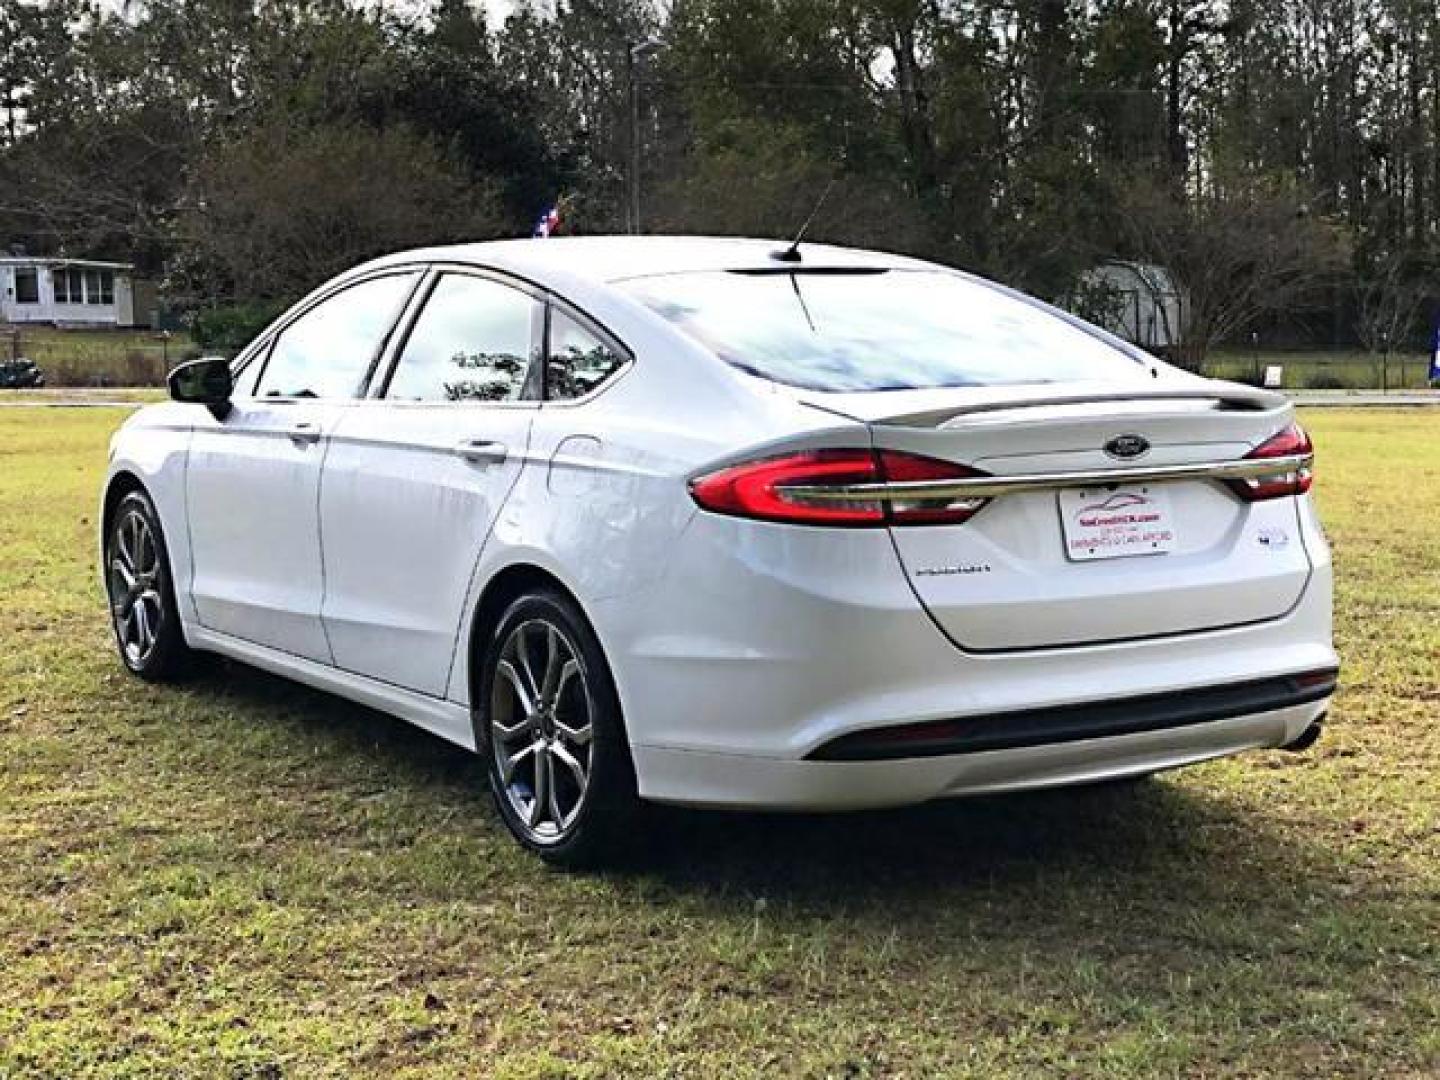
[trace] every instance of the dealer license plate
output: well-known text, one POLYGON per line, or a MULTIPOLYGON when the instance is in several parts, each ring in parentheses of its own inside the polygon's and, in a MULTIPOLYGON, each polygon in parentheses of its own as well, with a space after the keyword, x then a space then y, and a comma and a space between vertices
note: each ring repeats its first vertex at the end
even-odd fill
POLYGON ((1163 554, 1175 550, 1176 534, 1168 492, 1159 485, 1123 485, 1113 488, 1061 490, 1058 497, 1066 554, 1071 561, 1087 561, 1131 556, 1163 554))

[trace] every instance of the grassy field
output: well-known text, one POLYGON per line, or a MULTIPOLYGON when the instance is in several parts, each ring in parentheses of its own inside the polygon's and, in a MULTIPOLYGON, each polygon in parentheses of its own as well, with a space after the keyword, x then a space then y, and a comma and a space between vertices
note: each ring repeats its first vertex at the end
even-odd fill
POLYGON ((1218 350, 1208 358, 1204 373, 1213 377, 1256 381, 1270 364, 1283 367, 1283 387, 1289 390, 1322 389, 1377 389, 1383 385, 1389 389, 1416 389, 1428 386, 1429 356, 1408 353, 1395 353, 1384 362, 1380 356, 1357 351, 1295 351, 1291 352, 1232 350, 1218 350))
POLYGON ((147 403, 165 400, 168 396, 167 391, 161 388, 127 387, 105 388, 80 387, 76 388, 54 388, 46 387, 38 389, 0 389, 0 405, 20 404, 35 405, 63 405, 82 404, 147 403))
POLYGON ((1337 550, 1344 684, 1325 739, 1309 754, 1256 753, 1121 790, 1083 790, 831 819, 665 814, 646 860, 628 871, 581 877, 549 872, 519 853, 491 817, 471 758, 395 721, 237 666, 217 663, 183 689, 153 689, 123 675, 111 655, 93 563, 94 499, 115 410, 0 410, 0 948, 0 1075, 165 1077, 1062 1076, 1424 1077, 1440 1074, 1440 415, 1428 411, 1323 411, 1307 416, 1322 455, 1318 493, 1337 550))
POLYGON ((9 326, 0 331, 0 358, 9 359, 15 352, 34 361, 45 371, 48 386, 108 386, 121 387, 162 385, 166 374, 193 345, 187 333, 174 331, 167 339, 157 332, 146 330, 88 330, 9 326), (12 336, 18 332, 18 343, 12 336))

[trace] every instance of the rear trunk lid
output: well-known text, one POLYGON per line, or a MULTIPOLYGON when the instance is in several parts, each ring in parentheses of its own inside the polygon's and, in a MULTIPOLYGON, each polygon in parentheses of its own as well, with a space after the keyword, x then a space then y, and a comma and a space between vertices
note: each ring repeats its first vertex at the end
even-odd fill
POLYGON ((964 524, 892 527, 897 552, 920 602, 955 644, 972 651, 1024 650, 1132 640, 1250 624, 1281 617, 1300 600, 1312 570, 1301 540, 1298 502, 1293 496, 1250 503, 1234 492, 1224 471, 1294 421, 1285 398, 1250 388, 1192 378, 1172 377, 1150 383, 1078 383, 969 389, 802 395, 811 405, 866 422, 877 447, 960 464, 1014 482, 1013 489, 998 488, 983 509, 964 524))

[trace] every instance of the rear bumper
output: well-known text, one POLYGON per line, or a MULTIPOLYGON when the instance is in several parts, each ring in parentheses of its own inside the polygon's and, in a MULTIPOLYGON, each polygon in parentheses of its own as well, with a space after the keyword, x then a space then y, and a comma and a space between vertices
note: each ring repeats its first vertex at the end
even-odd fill
POLYGON ((852 810, 913 804, 936 799, 1027 790, 1111 780, 1176 768, 1253 749, 1281 747, 1296 740, 1326 711, 1328 699, 1250 715, 1138 733, 1017 748, 892 760, 848 761, 784 760, 737 755, 635 747, 635 758, 645 797, 657 802, 721 808, 808 811, 852 810))
POLYGON ((1183 715, 1178 725, 1100 727, 1018 745, 1010 740, 957 755, 941 745, 935 757, 885 761, 814 761, 822 748, 887 727, 936 724, 1007 726, 1006 718, 1168 697, 1185 712, 1191 697, 1338 667, 1332 643, 1330 555, 1306 502, 1303 538, 1313 569, 1295 608, 1273 621, 1221 630, 1106 644, 988 655, 958 650, 921 609, 887 535, 879 531, 806 530, 699 514, 643 605, 616 598, 590 608, 615 674, 643 798, 686 804, 820 809, 904 804, 951 795, 1083 782, 1174 767, 1256 747, 1279 747, 1297 739, 1326 706, 1320 699, 1260 697, 1215 712, 1183 715))

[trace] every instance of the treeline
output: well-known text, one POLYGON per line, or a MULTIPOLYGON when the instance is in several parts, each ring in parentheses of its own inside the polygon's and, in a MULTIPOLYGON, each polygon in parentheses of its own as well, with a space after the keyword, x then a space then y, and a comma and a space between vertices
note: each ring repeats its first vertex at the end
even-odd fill
POLYGON ((331 272, 378 251, 428 242, 525 234, 545 208, 562 199, 569 231, 621 231, 635 224, 629 185, 634 150, 640 159, 639 223, 643 230, 790 234, 827 191, 813 235, 928 255, 1082 307, 1106 301, 1086 294, 1086 271, 1110 258, 1166 265, 1191 298, 1191 352, 1256 335, 1382 346, 1419 336, 1432 290, 1440 209, 1440 12, 1432 0, 568 0, 521 7, 498 26, 461 0, 438 0, 427 10, 331 0, 139 0, 118 8, 82 0, 48 0, 0 7, 0 238, 42 250, 132 259, 164 277, 171 295, 260 301, 292 296, 331 272))

